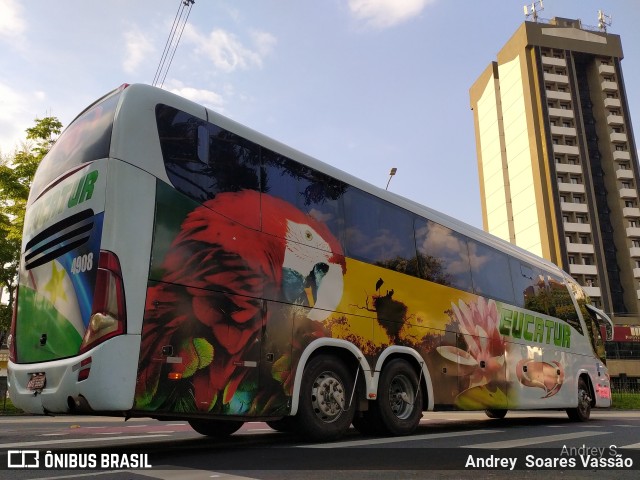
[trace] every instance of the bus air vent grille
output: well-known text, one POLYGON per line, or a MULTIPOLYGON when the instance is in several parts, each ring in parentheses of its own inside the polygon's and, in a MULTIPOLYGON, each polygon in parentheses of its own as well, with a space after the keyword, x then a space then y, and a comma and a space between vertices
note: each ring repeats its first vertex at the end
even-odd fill
POLYGON ((24 254, 25 268, 29 270, 44 264, 70 251, 87 242, 90 236, 94 223, 94 212, 90 208, 62 220, 44 230, 32 238, 26 245, 24 254))

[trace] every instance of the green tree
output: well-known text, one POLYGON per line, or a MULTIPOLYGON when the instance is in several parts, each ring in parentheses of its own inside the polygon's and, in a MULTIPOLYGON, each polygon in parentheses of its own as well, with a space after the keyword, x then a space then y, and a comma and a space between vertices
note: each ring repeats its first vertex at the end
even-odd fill
POLYGON ((49 150, 62 129, 62 123, 55 117, 50 116, 40 119, 36 118, 34 126, 26 130, 26 143, 12 155, 0 159, 0 285, 9 295, 9 305, 0 305, 0 342, 1 344, 10 326, 19 261, 25 209, 31 184, 36 170, 40 162, 49 150))

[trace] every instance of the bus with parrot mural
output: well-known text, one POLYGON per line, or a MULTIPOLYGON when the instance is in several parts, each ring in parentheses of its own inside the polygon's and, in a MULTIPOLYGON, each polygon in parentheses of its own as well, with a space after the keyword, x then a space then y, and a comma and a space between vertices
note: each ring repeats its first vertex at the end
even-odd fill
POLYGON ((364 434, 407 435, 415 431, 424 411, 448 409, 479 410, 496 419, 515 409, 561 409, 578 422, 587 420, 593 407, 610 407, 611 395, 600 325, 612 331, 609 317, 593 306, 581 287, 555 265, 464 223, 369 184, 236 123, 204 107, 160 89, 143 85, 124 85, 87 108, 64 131, 35 173, 26 212, 17 301, 10 333, 9 390, 14 405, 32 414, 93 414, 187 420, 198 433, 215 437, 231 435, 246 421, 261 420, 280 431, 294 431, 312 440, 334 440, 352 425, 364 434))

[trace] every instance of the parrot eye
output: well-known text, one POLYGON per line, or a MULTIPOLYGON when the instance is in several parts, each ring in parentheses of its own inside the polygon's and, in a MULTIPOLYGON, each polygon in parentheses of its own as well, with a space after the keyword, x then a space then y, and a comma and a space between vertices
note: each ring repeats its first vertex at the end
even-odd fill
POLYGON ((310 233, 312 232, 308 230, 305 232, 305 236, 307 240, 311 240, 313 237, 312 233, 310 233))

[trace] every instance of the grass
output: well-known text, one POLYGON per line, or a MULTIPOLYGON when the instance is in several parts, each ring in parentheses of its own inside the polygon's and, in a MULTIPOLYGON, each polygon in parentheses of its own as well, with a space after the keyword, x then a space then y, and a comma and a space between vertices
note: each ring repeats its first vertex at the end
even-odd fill
POLYGON ((13 415, 22 414, 23 411, 15 407, 7 395, 6 400, 0 396, 0 415, 13 415))
POLYGON ((640 393, 612 392, 612 408, 616 409, 627 410, 640 410, 640 393))

